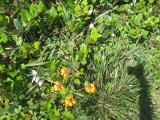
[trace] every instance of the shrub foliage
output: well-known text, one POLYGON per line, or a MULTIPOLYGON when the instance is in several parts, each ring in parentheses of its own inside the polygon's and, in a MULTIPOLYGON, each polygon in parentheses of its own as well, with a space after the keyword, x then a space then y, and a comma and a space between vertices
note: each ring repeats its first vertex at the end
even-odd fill
POLYGON ((105 119, 109 120, 136 119, 147 120, 158 119, 159 95, 159 91, 160 83, 159 79, 160 75, 160 56, 159 52, 160 46, 160 0, 67 0, 35 0, 1 0, 0 3, 0 92, 0 119, 14 120, 19 119, 47 120, 74 119, 83 120, 98 119, 102 120, 105 119))

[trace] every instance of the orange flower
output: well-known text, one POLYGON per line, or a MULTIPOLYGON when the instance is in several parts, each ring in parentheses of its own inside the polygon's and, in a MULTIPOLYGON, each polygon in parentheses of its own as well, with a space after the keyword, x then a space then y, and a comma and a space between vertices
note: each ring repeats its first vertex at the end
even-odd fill
POLYGON ((63 83, 61 83, 57 81, 56 81, 54 86, 52 87, 54 87, 54 91, 59 91, 57 92, 61 91, 62 88, 63 90, 64 86, 61 84, 63 83))
POLYGON ((69 72, 65 67, 64 69, 61 69, 60 73, 61 71, 61 76, 64 76, 62 77, 67 78, 69 76, 69 72))
POLYGON ((65 100, 65 106, 68 107, 68 106, 72 107, 74 103, 75 105, 76 101, 76 100, 67 96, 65 100))
POLYGON ((92 84, 86 86, 85 91, 86 89, 86 92, 90 93, 94 93, 95 91, 95 87, 94 83, 90 83, 92 84))

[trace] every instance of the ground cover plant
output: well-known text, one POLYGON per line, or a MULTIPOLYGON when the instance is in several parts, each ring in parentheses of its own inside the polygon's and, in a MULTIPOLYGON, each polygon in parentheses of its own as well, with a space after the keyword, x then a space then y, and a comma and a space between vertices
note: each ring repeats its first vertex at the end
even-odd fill
POLYGON ((65 0, 35 0, 1 0, 0 3, 0 92, 0 119, 5 120, 15 120, 20 119, 31 120, 29 119, 38 120, 40 119, 45 120, 62 120, 60 119, 68 120, 72 119, 81 120, 125 120, 123 119, 132 120, 158 120, 160 115, 160 93, 159 95, 160 87, 160 56, 159 52, 160 46, 160 0, 65 0))

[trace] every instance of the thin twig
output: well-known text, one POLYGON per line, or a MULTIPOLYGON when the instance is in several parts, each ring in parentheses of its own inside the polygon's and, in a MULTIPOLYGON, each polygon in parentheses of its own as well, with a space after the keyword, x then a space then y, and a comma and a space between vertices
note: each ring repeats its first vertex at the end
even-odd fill
POLYGON ((102 16, 112 11, 113 10, 109 10, 99 15, 95 20, 95 22, 102 16))
MULTIPOLYGON (((94 20, 94 25, 98 19, 99 18, 104 15, 112 11, 113 10, 109 10, 101 14, 94 20)), ((72 39, 73 41, 78 37, 85 31, 86 31, 89 26, 88 24, 88 26, 84 28, 84 29, 81 33, 77 35, 72 39)))

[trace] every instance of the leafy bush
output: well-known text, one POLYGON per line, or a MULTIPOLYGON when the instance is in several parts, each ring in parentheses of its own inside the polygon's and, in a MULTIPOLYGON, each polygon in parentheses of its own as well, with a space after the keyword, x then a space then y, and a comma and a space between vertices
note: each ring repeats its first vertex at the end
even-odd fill
POLYGON ((93 119, 109 119, 113 120, 120 119, 158 119, 158 111, 159 103, 158 94, 160 85, 159 79, 159 60, 160 34, 159 27, 160 17, 159 13, 160 1, 152 0, 145 1, 145 0, 134 1, 126 0, 121 1, 119 0, 84 0, 78 1, 69 0, 65 1, 57 0, 56 1, 46 0, 28 1, 30 0, 1 0, 0 3, 0 50, 1 54, 0 61, 0 119, 57 119, 80 119, 84 120, 93 119))

